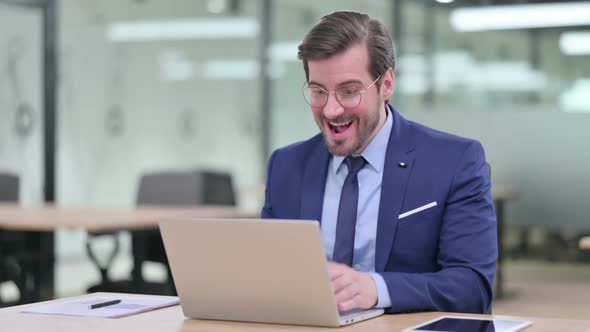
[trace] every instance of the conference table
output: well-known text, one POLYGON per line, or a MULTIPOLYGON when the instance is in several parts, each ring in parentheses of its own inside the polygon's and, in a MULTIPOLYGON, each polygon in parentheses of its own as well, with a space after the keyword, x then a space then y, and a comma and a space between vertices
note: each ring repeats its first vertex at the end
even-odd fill
POLYGON ((235 207, 215 206, 171 206, 143 205, 135 207, 61 207, 49 204, 38 206, 20 206, 16 204, 0 204, 0 229, 19 231, 46 231, 50 232, 59 229, 76 229, 91 232, 105 232, 123 230, 131 230, 154 229, 158 227, 158 222, 168 219, 181 218, 215 218, 219 217, 232 218, 240 218, 253 217, 260 212, 245 212, 235 207))
MULTIPOLYGON (((28 236, 27 247, 32 252, 37 253, 37 263, 30 267, 34 281, 32 290, 25 295, 25 301, 29 302, 50 299, 54 297, 54 267, 55 263, 54 248, 54 234, 56 230, 70 229, 81 230, 91 233, 126 231, 136 231, 157 229, 159 221, 180 218, 249 218, 258 216, 259 212, 246 212, 235 207, 221 206, 171 206, 143 205, 135 207, 62 207, 50 204, 35 206, 21 206, 17 204, 5 204, 0 204, 0 230, 26 232, 28 236)), ((133 257, 134 264, 133 273, 137 274, 142 272, 138 267, 143 259, 140 254, 133 257)), ((135 274, 131 280, 139 280, 135 274)))
MULTIPOLYGON (((546 318, 464 314, 433 312, 385 315, 338 329, 287 325, 237 322, 187 319, 183 314, 179 305, 125 317, 112 319, 56 315, 21 313, 24 308, 38 304, 29 304, 0 309, 0 326, 7 331, 32 332, 68 332, 72 331, 99 332, 135 331, 150 332, 197 332, 201 331, 216 332, 242 331, 249 332, 285 331, 294 332, 300 331, 311 332, 319 331, 368 332, 396 332, 445 315, 461 316, 466 317, 524 319, 534 321, 533 325, 524 329, 525 332, 549 332, 590 331, 590 320, 577 320, 546 318)), ((85 296, 76 297, 50 301, 69 301, 75 299, 81 299, 85 296)))

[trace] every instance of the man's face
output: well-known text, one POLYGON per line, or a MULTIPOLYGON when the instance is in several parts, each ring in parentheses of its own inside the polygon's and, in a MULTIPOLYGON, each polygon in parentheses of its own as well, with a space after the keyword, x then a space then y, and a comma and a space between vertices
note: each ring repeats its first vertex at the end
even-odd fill
MULTIPOLYGON (((352 108, 344 108, 338 101, 333 91, 357 91, 366 89, 375 79, 370 74, 368 70, 369 66, 368 52, 365 44, 358 44, 341 53, 326 59, 308 61, 310 87, 319 87, 330 92, 327 102, 323 107, 311 107, 315 120, 323 135, 330 151, 333 155, 347 156, 353 154, 361 154, 384 124, 386 116, 384 103, 391 95, 391 89, 386 88, 379 92, 375 84, 361 94, 361 100, 359 106, 352 108)), ((388 71, 383 79, 389 79, 388 86, 392 86, 392 74, 388 71)))

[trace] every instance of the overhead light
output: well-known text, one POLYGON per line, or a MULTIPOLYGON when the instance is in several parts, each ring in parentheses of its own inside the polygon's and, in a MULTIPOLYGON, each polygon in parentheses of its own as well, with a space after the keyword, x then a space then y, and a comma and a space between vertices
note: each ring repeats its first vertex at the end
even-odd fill
POLYGON ((454 9, 450 15, 450 22, 454 29, 458 31, 474 31, 518 29, 573 26, 590 25, 590 2, 568 2, 562 3, 535 4, 519 5, 492 6, 454 9))
POLYGON ((446 4, 451 3, 455 0, 436 0, 436 2, 446 4))
POLYGON ((570 32, 565 32, 560 35, 559 44, 561 50, 564 54, 569 55, 583 55, 590 54, 590 32, 584 31, 572 31, 570 32))
POLYGON ((107 33, 107 37, 110 41, 117 42, 136 42, 155 41, 178 40, 201 39, 224 39, 247 38, 254 38, 258 36, 260 28, 257 18, 206 18, 184 19, 164 20, 121 22, 111 24, 108 28, 107 33))

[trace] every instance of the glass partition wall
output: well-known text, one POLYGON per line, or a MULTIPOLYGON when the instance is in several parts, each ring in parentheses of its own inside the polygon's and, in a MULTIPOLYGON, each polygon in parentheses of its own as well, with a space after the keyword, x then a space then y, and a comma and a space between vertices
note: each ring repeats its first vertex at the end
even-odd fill
POLYGON ((37 8, 31 8, 0 2, 0 172, 18 175, 20 180, 20 201, 24 204, 31 205, 43 202, 43 127, 44 123, 43 94, 43 59, 42 12, 37 8))
MULTIPOLYGON (((301 63, 296 59, 297 47, 304 35, 320 17, 335 10, 349 9, 365 12, 384 21, 392 30, 398 52, 395 93, 392 104, 407 116, 435 127, 482 140, 495 167, 495 179, 504 182, 520 181, 512 163, 501 157, 508 152, 512 159, 527 164, 544 157, 543 150, 529 139, 536 127, 533 123, 545 126, 555 120, 560 127, 573 126, 569 134, 575 145, 583 141, 585 133, 576 127, 587 121, 586 81, 590 74, 587 55, 573 53, 566 46, 568 27, 502 29, 485 27, 464 29, 456 12, 465 9, 485 11, 487 7, 462 0, 446 4, 433 1, 241 1, 237 0, 183 1, 84 1, 62 0, 60 4, 60 48, 58 201, 68 205, 133 205, 139 177, 143 172, 167 169, 209 168, 225 170, 231 173, 239 190, 240 206, 255 209, 261 205, 260 187, 264 180, 266 156, 262 145, 269 143, 271 150, 313 136, 318 130, 300 93, 304 75, 301 63), (270 111, 265 113, 260 73, 261 37, 264 31, 270 36, 267 49, 270 111), (509 130, 517 142, 518 150, 507 151, 505 130, 509 130), (270 32, 262 30, 262 12, 269 12, 270 32), (526 160, 518 156, 521 149, 531 151, 526 160), (268 128, 263 120, 263 114, 269 115, 268 128), (264 132, 269 132, 269 142, 265 142, 264 132)), ((545 130, 541 136, 558 143, 562 136, 545 130)), ((574 155, 562 155, 567 160, 588 164, 574 155)), ((536 163, 540 173, 549 170, 536 163)), ((517 183, 526 187, 532 183, 517 183)))
MULTIPOLYGON (((67 206, 135 206, 140 176, 147 172, 178 170, 213 170, 230 173, 237 191, 240 208, 259 209, 259 185, 263 180, 265 159, 261 151, 260 84, 258 62, 260 36, 259 3, 255 1, 203 1, 185 0, 163 1, 122 1, 60 0, 59 5, 59 50, 60 65, 57 194, 59 204, 67 206)), ((97 282, 99 275, 86 256, 84 249, 85 233, 63 230, 59 235, 57 251, 61 262, 57 271, 58 293, 65 294, 84 292, 88 286, 97 282)), ((110 272, 112 279, 128 278, 131 267, 129 234, 121 234, 121 254, 116 259, 110 272)), ((167 277, 161 265, 146 266, 145 276, 154 280, 167 277)), ((95 241, 95 252, 101 257, 106 257, 113 243, 108 239, 95 241)))
MULTIPOLYGON (((18 203, 25 206, 34 206, 53 200, 53 187, 45 176, 48 166, 47 147, 53 143, 45 140, 48 127, 45 117, 46 113, 53 111, 53 105, 48 108, 45 78, 52 75, 47 75, 47 57, 49 52, 45 49, 48 33, 44 29, 47 17, 42 1, 34 4, 23 4, 16 1, 0 1, 0 173, 18 176, 18 203)), ((46 253, 40 267, 50 270, 53 265, 53 256, 49 250, 53 248, 53 234, 42 232, 19 233, 0 229, 0 257, 7 246, 6 241, 16 241, 30 252, 39 253, 46 253)), ((5 301, 12 301, 23 297, 14 282, 7 282, 3 279, 0 285, 0 293, 5 301)), ((48 270, 43 279, 39 281, 39 289, 43 294, 52 295, 53 273, 48 270)), ((0 188, 1 191, 11 192, 12 189, 0 188)))
POLYGON ((61 203, 71 205, 134 205, 139 178, 143 173, 153 171, 195 169, 215 169, 231 173, 238 188, 253 186, 262 181, 260 143, 259 81, 258 76, 258 42, 260 31, 257 2, 203 1, 85 1, 63 0, 61 4, 61 68, 59 154, 59 199, 61 203))

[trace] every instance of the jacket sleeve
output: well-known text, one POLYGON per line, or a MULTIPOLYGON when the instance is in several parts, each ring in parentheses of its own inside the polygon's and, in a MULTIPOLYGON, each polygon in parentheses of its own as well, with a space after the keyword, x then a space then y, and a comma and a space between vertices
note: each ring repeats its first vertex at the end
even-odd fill
POLYGON ((483 148, 479 142, 473 141, 466 148, 455 172, 445 205, 441 227, 437 261, 440 268, 437 272, 420 274, 414 273, 386 272, 380 273, 386 282, 391 300, 390 312, 433 311, 487 313, 491 305, 493 280, 496 268, 497 254, 497 233, 496 218, 491 195, 491 184, 489 178, 489 167, 486 162, 483 148))

